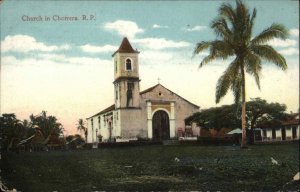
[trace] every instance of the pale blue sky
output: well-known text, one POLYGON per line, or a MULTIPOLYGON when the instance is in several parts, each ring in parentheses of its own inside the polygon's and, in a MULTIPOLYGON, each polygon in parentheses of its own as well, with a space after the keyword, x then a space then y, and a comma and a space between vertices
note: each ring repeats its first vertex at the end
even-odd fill
MULTIPOLYGON (((36 114, 43 110, 55 115, 61 120, 69 134, 75 131, 76 119, 88 117, 113 103, 113 77, 111 57, 125 35, 129 38, 132 45, 140 51, 140 68, 141 90, 145 89, 157 83, 157 77, 162 78, 161 83, 175 92, 203 108, 218 106, 224 104, 232 103, 232 97, 229 93, 219 105, 214 104, 216 82, 230 61, 217 61, 202 69, 198 70, 198 64, 204 55, 191 58, 195 44, 200 41, 213 40, 215 35, 209 26, 211 22, 217 15, 218 8, 224 1, 114 1, 18 1, 6 0, 1 6, 1 113, 15 112, 20 118, 26 118, 32 113, 36 114), (53 15, 70 16, 94 15, 96 19, 88 21, 53 21, 53 15), (43 21, 22 21, 23 16, 37 17, 41 16, 43 21), (51 21, 44 21, 45 16, 50 17, 51 21)), ((258 91, 252 79, 248 78, 248 98, 259 96, 271 102, 287 103, 289 110, 296 111, 299 107, 299 6, 298 1, 277 0, 273 1, 245 1, 251 10, 256 6, 257 14, 254 30, 254 35, 261 31, 275 22, 283 24, 291 31, 290 37, 285 41, 275 41, 270 43, 287 58, 289 68, 287 72, 278 71, 276 67, 267 64, 263 71, 262 90, 258 91)), ((235 6, 235 1, 228 2, 235 6)))

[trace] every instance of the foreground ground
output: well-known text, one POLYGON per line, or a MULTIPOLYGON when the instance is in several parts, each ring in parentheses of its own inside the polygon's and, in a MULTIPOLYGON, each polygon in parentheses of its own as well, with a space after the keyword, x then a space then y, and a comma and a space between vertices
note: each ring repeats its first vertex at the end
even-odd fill
POLYGON ((228 146, 153 146, 133 147, 111 148, 88 150, 66 151, 37 152, 7 153, 2 154, 1 167, 2 178, 10 188, 13 187, 22 191, 104 191, 116 191, 120 190, 131 191, 175 191, 191 190, 212 191, 272 191, 292 189, 296 191, 300 184, 286 185, 299 170, 299 144, 286 144, 284 145, 274 145, 252 146, 248 149, 242 150, 238 147, 228 146), (271 157, 278 161, 278 165, 272 163, 271 157))

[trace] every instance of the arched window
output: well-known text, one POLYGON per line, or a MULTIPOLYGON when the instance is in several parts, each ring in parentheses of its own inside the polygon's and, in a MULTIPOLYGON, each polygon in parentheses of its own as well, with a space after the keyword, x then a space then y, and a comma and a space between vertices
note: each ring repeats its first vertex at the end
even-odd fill
POLYGON ((126 59, 126 70, 128 71, 132 71, 132 63, 131 59, 127 58, 129 59, 126 59))

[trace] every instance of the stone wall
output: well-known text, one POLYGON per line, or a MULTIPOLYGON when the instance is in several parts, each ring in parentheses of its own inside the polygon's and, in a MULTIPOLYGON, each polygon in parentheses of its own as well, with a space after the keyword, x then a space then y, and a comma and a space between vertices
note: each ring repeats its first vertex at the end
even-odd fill
MULTIPOLYGON (((175 119, 175 127, 176 137, 177 135, 177 131, 179 128, 183 128, 183 130, 185 126, 184 119, 194 113, 199 111, 199 107, 196 107, 198 106, 192 104, 176 94, 159 84, 155 88, 148 92, 142 94, 141 97, 141 104, 144 103, 143 107, 146 105, 144 104, 146 101, 150 101, 154 104, 161 103, 161 107, 165 108, 166 110, 170 110, 170 103, 172 102, 174 103, 175 111, 175 115, 174 113, 175 119)), ((154 110, 156 109, 151 109, 154 110)))
POLYGON ((117 78, 122 76, 129 77, 139 77, 139 69, 138 58, 138 54, 136 53, 117 53, 114 57, 114 68, 115 66, 114 73, 114 78, 117 79, 117 78), (130 58, 132 62, 132 71, 126 71, 126 59, 129 58, 130 58), (117 67, 116 66, 117 64, 117 67), (117 69, 117 72, 116 70, 117 69))
POLYGON ((147 119, 146 112, 145 110, 137 109, 121 109, 120 111, 121 117, 120 115, 121 121, 121 137, 125 139, 129 139, 131 138, 133 139, 138 137, 143 138, 147 138, 147 119))

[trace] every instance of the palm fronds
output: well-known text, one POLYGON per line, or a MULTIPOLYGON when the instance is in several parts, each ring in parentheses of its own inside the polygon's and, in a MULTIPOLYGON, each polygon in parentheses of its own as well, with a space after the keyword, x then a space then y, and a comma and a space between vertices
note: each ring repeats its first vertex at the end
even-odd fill
POLYGON ((255 54, 264 59, 275 64, 283 70, 286 70, 287 68, 287 64, 285 58, 272 47, 269 45, 255 45, 251 47, 251 49, 255 54))
POLYGON ((251 44, 254 45, 260 45, 265 43, 272 39, 276 38, 285 39, 287 38, 289 34, 287 29, 282 25, 280 24, 275 24, 277 23, 273 24, 268 28, 263 31, 258 35, 251 40, 251 44))

